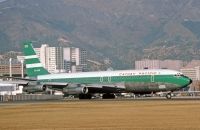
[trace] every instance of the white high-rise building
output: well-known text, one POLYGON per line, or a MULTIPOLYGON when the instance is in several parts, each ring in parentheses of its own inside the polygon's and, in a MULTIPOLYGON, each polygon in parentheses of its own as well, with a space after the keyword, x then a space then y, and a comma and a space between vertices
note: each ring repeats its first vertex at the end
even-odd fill
POLYGON ((40 59, 41 62, 44 66, 50 73, 63 72, 64 68, 63 52, 63 48, 59 47, 49 47, 49 45, 45 44, 44 44, 40 47, 42 48, 34 48, 37 54, 40 59))
POLYGON ((40 47, 42 48, 34 48, 41 62, 44 66, 50 73, 65 72, 65 71, 69 72, 73 70, 73 72, 80 71, 86 71, 87 69, 87 62, 86 64, 87 57, 87 53, 85 50, 78 48, 71 48, 53 47, 49 47, 49 45, 45 44, 44 44, 40 47))
POLYGON ((48 47, 46 50, 46 57, 47 61, 46 59, 47 63, 46 61, 46 67, 50 73, 55 73, 56 71, 56 48, 54 47, 48 47))
POLYGON ((87 58, 87 52, 84 50, 79 48, 75 48, 71 47, 73 48, 64 48, 63 51, 63 56, 65 63, 65 68, 67 68, 66 70, 74 72, 81 71, 86 71, 87 69, 87 62, 86 64, 87 58))
POLYGON ((142 59, 144 60, 136 61, 135 62, 135 69, 170 69, 177 70, 179 71, 183 66, 183 62, 180 60, 156 60, 142 59))
POLYGON ((71 61, 71 48, 63 48, 63 56, 64 60, 69 61, 71 61))
POLYGON ((139 61, 135 61, 135 69, 156 69, 160 68, 160 61, 158 60, 153 60, 146 59, 139 61))
POLYGON ((199 82, 200 78, 200 60, 193 60, 187 64, 184 68, 181 68, 181 72, 185 75, 192 79, 193 80, 198 80, 199 82))

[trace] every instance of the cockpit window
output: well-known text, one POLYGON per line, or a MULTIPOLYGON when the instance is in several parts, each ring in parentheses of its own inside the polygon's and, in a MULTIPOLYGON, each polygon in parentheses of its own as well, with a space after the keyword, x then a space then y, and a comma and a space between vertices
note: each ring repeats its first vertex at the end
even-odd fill
POLYGON ((174 76, 178 77, 185 76, 181 73, 174 74, 176 75, 174 76))

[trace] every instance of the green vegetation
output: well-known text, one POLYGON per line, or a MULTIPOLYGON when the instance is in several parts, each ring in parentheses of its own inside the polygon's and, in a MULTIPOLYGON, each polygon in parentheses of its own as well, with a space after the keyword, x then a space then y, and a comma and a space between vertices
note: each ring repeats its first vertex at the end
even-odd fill
POLYGON ((200 21, 184 21, 182 24, 192 32, 199 38, 200 38, 200 21))
POLYGON ((0 3, 0 47, 1 45, 0 52, 2 53, 13 50, 20 51, 21 42, 28 39, 35 41, 36 47, 38 47, 43 43, 47 43, 52 44, 49 46, 58 46, 58 39, 63 36, 68 38, 68 40, 72 42, 71 46, 80 47, 85 49, 96 56, 91 56, 92 58, 97 56, 100 60, 106 57, 111 58, 114 69, 119 69, 132 68, 134 60, 143 58, 160 59, 176 58, 186 60, 199 59, 200 54, 191 52, 199 52, 195 44, 200 42, 200 18, 198 13, 200 9, 196 7, 198 1, 192 0, 188 1, 184 0, 181 2, 174 1, 136 0, 109 0, 109 2, 106 0, 85 0, 84 2, 81 0, 62 0, 58 1, 52 0, 45 1, 37 0, 30 0, 28 1, 6 1, 0 3), (155 47, 157 51, 147 52, 144 49, 154 50, 155 47), (182 45, 191 46, 186 48, 182 45), (167 47, 172 48, 170 51, 167 47))

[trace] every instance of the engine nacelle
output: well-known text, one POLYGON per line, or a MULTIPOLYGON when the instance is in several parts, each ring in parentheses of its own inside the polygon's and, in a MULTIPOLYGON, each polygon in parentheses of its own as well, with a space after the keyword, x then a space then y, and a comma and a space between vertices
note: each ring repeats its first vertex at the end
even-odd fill
POLYGON ((82 86, 79 84, 71 84, 69 85, 64 89, 63 90, 64 93, 69 94, 87 94, 88 92, 88 88, 84 86, 82 86))
POLYGON ((28 86, 23 88, 23 91, 32 93, 35 92, 41 92, 46 91, 47 87, 44 85, 28 85, 28 86))

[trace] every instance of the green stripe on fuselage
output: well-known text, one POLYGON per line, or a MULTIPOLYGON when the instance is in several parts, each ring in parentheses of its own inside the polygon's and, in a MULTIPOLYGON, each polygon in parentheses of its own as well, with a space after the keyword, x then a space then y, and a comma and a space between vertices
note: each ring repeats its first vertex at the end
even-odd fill
POLYGON ((42 80, 40 81, 49 82, 59 82, 76 83, 87 84, 94 83, 98 84, 107 83, 111 83, 130 82, 128 83, 135 82, 140 82, 144 83, 153 82, 168 83, 175 84, 181 86, 183 86, 188 83, 188 80, 183 77, 180 77, 178 78, 173 75, 154 75, 154 77, 153 77, 150 75, 143 75, 141 76, 120 76, 102 77, 92 77, 68 78, 52 79, 48 79, 42 80))

